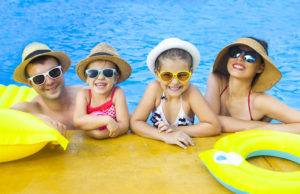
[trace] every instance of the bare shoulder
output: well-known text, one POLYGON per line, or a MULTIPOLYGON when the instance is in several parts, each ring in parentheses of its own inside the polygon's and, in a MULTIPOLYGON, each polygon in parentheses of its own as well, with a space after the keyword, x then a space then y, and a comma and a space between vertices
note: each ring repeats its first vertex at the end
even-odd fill
POLYGON ((41 106, 38 101, 33 101, 29 102, 20 102, 16 104, 9 108, 11 109, 18 110, 24 112, 33 113, 37 113, 41 112, 41 106))
POLYGON ((147 87, 146 90, 160 90, 161 91, 162 90, 160 84, 157 80, 150 82, 147 87))
POLYGON ((88 86, 80 85, 75 85, 71 86, 67 86, 67 90, 72 93, 75 94, 81 90, 86 89, 88 89, 88 86))
POLYGON ((207 81, 208 85, 215 84, 220 88, 222 89, 226 87, 228 84, 229 77, 221 73, 215 72, 213 72, 208 76, 207 81))
POLYGON ((251 96, 253 99, 253 105, 258 109, 265 109, 270 106, 273 106, 279 103, 283 103, 281 101, 274 97, 266 93, 262 92, 254 92, 256 93, 252 93, 251 96))

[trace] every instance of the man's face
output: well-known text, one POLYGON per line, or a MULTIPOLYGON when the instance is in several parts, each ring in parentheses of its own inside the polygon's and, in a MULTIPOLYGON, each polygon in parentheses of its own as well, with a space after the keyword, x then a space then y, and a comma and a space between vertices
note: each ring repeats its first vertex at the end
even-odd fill
MULTIPOLYGON (((55 77, 57 78, 52 78, 47 75, 43 78, 45 78, 44 83, 37 85, 31 80, 28 80, 28 85, 34 88, 39 95, 43 98, 50 99, 48 100, 53 100, 58 99, 61 95, 63 91, 64 87, 64 82, 63 73, 61 70, 61 76, 55 77)), ((43 64, 41 63, 33 63, 28 65, 27 68, 27 73, 29 77, 30 77, 49 72, 50 71, 54 68, 59 66, 56 59, 52 58, 49 58, 45 60, 43 64)))

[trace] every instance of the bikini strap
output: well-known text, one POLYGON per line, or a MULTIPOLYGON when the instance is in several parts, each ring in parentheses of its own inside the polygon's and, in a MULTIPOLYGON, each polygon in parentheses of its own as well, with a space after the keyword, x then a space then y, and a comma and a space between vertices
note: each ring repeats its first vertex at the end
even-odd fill
POLYGON ((221 97, 222 95, 226 90, 228 88, 228 84, 222 91, 220 94, 221 97))
POLYGON ((116 89, 117 88, 119 87, 114 87, 111 95, 111 100, 112 100, 116 89))
POLYGON ((250 104, 250 100, 251 88, 250 88, 248 96, 248 107, 251 121, 252 120, 253 120, 251 112, 250 104))
POLYGON ((91 104, 91 100, 92 94, 91 93, 91 89, 89 89, 89 101, 88 106, 92 105, 91 104))

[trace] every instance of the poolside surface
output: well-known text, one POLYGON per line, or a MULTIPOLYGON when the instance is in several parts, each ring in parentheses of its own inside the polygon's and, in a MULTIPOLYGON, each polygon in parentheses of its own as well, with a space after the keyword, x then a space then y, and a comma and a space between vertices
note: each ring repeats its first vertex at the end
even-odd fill
MULTIPOLYGON (((39 152, 29 157, 16 161, 0 164, 0 189, 1 193, 232 193, 216 181, 198 157, 198 153, 212 148, 216 141, 227 134, 223 134, 219 136, 203 138, 193 138, 196 145, 185 150, 176 146, 166 144, 161 142, 140 137, 133 134, 127 134, 114 139, 100 140, 95 140, 85 136, 81 131, 70 130, 66 137, 71 141, 66 151, 60 149, 52 150, 47 146, 39 152)), ((252 164, 272 170, 281 171, 293 171, 300 170, 300 165, 283 159, 272 157, 257 157, 249 160, 252 164)))

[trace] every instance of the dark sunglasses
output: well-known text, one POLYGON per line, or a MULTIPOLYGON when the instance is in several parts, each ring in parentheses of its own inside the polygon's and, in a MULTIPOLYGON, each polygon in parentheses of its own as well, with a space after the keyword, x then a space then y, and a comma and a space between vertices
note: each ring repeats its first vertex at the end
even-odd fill
POLYGON ((45 80, 46 80, 46 76, 48 76, 53 79, 55 79, 61 76, 62 75, 62 71, 61 66, 56 66, 58 67, 55 67, 51 69, 47 72, 33 76, 28 78, 28 80, 32 81, 35 85, 40 85, 44 84, 45 80))
POLYGON ((115 73, 116 75, 116 70, 111 68, 106 68, 104 69, 100 69, 102 70, 96 69, 87 69, 85 72, 87 76, 88 77, 92 79, 97 78, 100 74, 101 72, 102 74, 105 78, 110 78, 114 77, 115 73))
POLYGON ((258 57, 260 55, 254 51, 247 51, 243 50, 236 46, 234 46, 229 48, 229 56, 232 58, 238 58, 243 52, 244 54, 244 60, 249 63, 254 63, 258 57))

